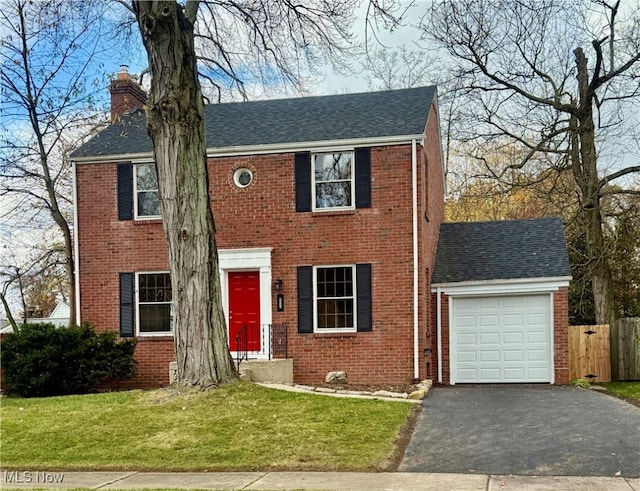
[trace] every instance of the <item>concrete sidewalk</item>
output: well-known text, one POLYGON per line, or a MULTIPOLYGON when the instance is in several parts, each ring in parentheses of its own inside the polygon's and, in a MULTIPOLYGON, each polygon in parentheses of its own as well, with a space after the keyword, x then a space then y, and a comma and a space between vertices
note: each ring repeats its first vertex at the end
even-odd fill
POLYGON ((322 490, 387 491, 391 490, 406 491, 445 491, 449 490, 474 491, 520 490, 535 491, 574 491, 578 490, 601 491, 640 491, 640 479, 628 479, 620 477, 597 477, 509 476, 461 474, 405 473, 358 473, 322 472, 235 472, 169 473, 117 472, 81 472, 1 471, 0 489, 56 488, 124 489, 165 488, 233 490, 322 490))

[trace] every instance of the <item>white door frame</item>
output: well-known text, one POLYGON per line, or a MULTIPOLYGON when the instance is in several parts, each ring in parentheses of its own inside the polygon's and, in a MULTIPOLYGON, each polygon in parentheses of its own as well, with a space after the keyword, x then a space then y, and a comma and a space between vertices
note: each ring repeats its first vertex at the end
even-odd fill
MULTIPOLYGON (((218 249, 222 301, 228 335, 229 317, 229 303, 228 272, 233 271, 259 271, 260 313, 260 320, 261 330, 267 325, 272 323, 272 297, 271 287, 272 283, 271 262, 271 256, 272 248, 245 248, 241 249, 218 249)), ((261 343, 261 351, 256 358, 268 358, 268 343, 261 343)), ((236 356, 236 352, 231 351, 232 356, 236 356)))

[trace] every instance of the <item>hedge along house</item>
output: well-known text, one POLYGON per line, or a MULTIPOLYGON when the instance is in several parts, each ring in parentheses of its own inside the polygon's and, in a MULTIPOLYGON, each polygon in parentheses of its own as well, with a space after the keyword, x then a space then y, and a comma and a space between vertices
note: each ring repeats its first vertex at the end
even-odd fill
MULTIPOLYGON (((236 335, 247 325, 251 357, 266 357, 272 354, 263 334, 274 325, 287 326, 287 355, 293 359, 295 381, 305 383, 322 382, 329 370, 346 370, 351 382, 405 382, 429 376, 425 352, 431 346, 427 327, 431 321, 429 283, 444 206, 444 184, 435 86, 394 91, 209 105, 205 109, 210 195, 216 225, 222 292, 232 354, 237 350, 236 335)), ((118 330, 123 337, 137 337, 138 374, 133 385, 149 387, 168 384, 168 364, 174 360, 168 251, 161 222, 152 143, 147 133, 143 102, 136 88, 128 95, 122 85, 138 86, 123 72, 112 95, 113 123, 74 153, 79 316, 78 321, 90 321, 99 329, 118 330)))
MULTIPOLYGON (((328 371, 345 370, 353 383, 404 383, 428 377, 445 383, 465 381, 450 375, 459 358, 451 357, 448 302, 457 305, 459 279, 440 278, 433 289, 431 273, 446 243, 437 244, 444 215, 444 179, 435 86, 392 91, 211 105, 205 107, 210 199, 216 223, 222 297, 232 354, 247 349, 254 359, 284 354, 280 348, 276 354, 272 335, 279 325, 277 344, 293 360, 294 380, 300 383, 322 383, 328 371)), ((175 359, 171 313, 172 292, 169 275, 168 252, 161 221, 152 143, 147 133, 143 93, 125 71, 112 82, 112 124, 74 153, 78 320, 137 339, 138 376, 131 383, 141 388, 168 384, 168 364, 175 359)), ((567 313, 561 306, 554 314, 550 349, 558 353, 546 382, 563 382, 567 313)), ((553 292, 553 308, 566 302, 566 280, 548 286, 553 292)), ((467 298, 501 297, 510 290, 478 290, 467 298)), ((541 222, 545 231, 551 222, 541 222)))

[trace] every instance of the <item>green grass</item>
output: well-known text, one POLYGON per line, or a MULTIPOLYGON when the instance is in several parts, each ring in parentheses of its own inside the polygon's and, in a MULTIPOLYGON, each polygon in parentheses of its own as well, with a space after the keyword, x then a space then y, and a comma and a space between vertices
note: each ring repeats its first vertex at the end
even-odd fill
POLYGON ((630 401, 635 402, 636 405, 640 405, 640 380, 635 382, 612 382, 599 384, 608 389, 608 391, 617 396, 630 401))
POLYGON ((1 464, 3 469, 107 470, 176 471, 304 470, 370 470, 379 468, 393 456, 395 440, 413 408, 412 404, 371 400, 339 398, 279 391, 241 382, 206 391, 166 389, 45 398, 2 398, 0 408, 0 439, 2 443, 1 464))

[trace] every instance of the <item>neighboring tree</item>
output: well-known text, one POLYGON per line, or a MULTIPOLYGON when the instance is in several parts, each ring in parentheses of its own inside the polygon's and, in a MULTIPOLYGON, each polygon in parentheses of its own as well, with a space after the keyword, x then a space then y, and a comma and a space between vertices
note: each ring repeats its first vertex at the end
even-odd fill
MULTIPOLYGON (((96 6, 62 0, 50 0, 35 2, 27 0, 6 0, 0 11, 0 89, 3 103, 0 109, 3 125, 0 141, 0 196, 5 200, 2 211, 3 219, 17 228, 32 229, 36 223, 42 232, 52 227, 57 228, 63 246, 67 288, 73 288, 75 276, 73 252, 70 167, 65 157, 79 139, 80 130, 88 121, 83 115, 92 113, 90 89, 96 75, 88 70, 99 48, 101 18, 104 12, 96 6)), ((73 320, 75 309, 74 296, 67 292, 73 320)))
POLYGON ((637 10, 620 11, 620 1, 573 2, 505 0, 461 0, 454 2, 436 1, 423 28, 453 57, 460 90, 465 93, 465 103, 457 135, 460 139, 477 145, 472 153, 481 158, 484 150, 507 140, 521 146, 523 157, 496 168, 486 167, 497 179, 514 170, 524 169, 534 162, 547 164, 547 169, 571 173, 577 205, 574 225, 584 232, 583 240, 586 268, 595 304, 596 322, 610 323, 620 312, 615 303, 609 252, 605 240, 602 198, 604 190, 610 182, 640 170, 637 160, 617 171, 606 173, 598 165, 597 137, 605 138, 610 148, 616 147, 612 140, 623 141, 619 129, 629 105, 639 103, 640 87, 636 81, 640 73, 640 15, 637 10), (582 47, 585 42, 591 45, 593 59, 590 65, 582 47))
POLYGON ((211 2, 188 0, 183 5, 176 2, 133 1, 132 5, 148 55, 151 85, 147 107, 148 130, 153 141, 159 184, 164 230, 169 243, 171 280, 174 293, 174 318, 178 384, 208 386, 232 380, 237 376, 228 348, 227 333, 221 299, 214 221, 210 206, 204 126, 203 98, 198 75, 196 38, 207 37, 202 46, 209 46, 206 58, 219 72, 235 81, 239 90, 243 91, 243 73, 234 66, 233 52, 229 47, 229 38, 239 40, 240 45, 259 54, 258 62, 269 76, 273 74, 295 86, 306 68, 338 55, 347 47, 348 31, 356 1, 350 0, 294 2, 283 0, 244 3, 231 1, 211 2), (204 25, 196 31, 196 22, 201 2, 204 25), (223 25, 233 27, 232 31, 221 29, 223 25))

